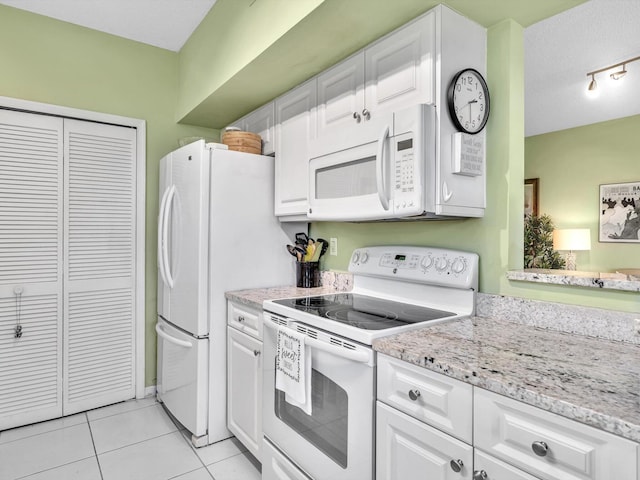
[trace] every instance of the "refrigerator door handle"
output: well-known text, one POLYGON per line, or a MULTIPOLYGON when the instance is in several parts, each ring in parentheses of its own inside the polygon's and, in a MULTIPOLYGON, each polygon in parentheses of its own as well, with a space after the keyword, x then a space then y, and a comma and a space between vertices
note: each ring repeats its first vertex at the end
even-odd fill
POLYGON ((170 288, 174 288, 174 279, 171 273, 170 267, 168 247, 169 227, 169 217, 175 194, 176 189, 175 185, 172 185, 169 190, 167 195, 167 199, 163 213, 162 228, 162 259, 166 283, 170 288))
POLYGON ((187 348, 191 348, 194 346, 189 342, 184 340, 178 339, 168 334, 161 328, 158 322, 155 327, 156 332, 160 337, 169 342, 178 346, 187 348))
POLYGON ((162 198, 159 210, 158 221, 157 251, 158 264, 160 275, 163 282, 166 286, 168 284, 165 272, 164 256, 163 249, 163 237, 162 233, 164 228, 164 213, 166 206, 166 201, 169 193, 170 187, 167 187, 162 197, 162 198))

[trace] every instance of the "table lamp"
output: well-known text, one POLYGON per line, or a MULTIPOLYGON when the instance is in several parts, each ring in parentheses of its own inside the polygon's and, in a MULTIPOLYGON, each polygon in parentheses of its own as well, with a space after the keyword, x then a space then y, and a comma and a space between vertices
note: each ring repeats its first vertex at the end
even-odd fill
POLYGON ((575 251, 579 251, 590 250, 590 229, 557 229, 553 231, 553 246, 554 250, 563 251, 567 251, 565 256, 566 268, 568 270, 576 270, 576 258, 575 251))

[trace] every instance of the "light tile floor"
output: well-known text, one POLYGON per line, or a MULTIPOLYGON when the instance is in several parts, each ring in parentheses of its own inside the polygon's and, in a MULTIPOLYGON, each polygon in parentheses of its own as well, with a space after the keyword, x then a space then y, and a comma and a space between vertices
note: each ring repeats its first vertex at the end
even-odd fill
POLYGON ((0 480, 165 480, 259 480, 261 476, 259 462, 234 438, 196 449, 191 445, 188 432, 170 417, 154 398, 133 400, 58 419, 0 432, 0 480))

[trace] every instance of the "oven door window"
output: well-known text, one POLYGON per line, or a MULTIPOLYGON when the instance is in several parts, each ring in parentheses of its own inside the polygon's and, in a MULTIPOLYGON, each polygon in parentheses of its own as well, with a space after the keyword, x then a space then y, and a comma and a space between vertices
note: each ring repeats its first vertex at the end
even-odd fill
POLYGON ((347 468, 348 448, 348 397, 346 391, 329 378, 312 368, 312 416, 308 415, 301 409, 286 402, 284 392, 275 389, 274 407, 276 416, 309 442, 343 468, 347 468))

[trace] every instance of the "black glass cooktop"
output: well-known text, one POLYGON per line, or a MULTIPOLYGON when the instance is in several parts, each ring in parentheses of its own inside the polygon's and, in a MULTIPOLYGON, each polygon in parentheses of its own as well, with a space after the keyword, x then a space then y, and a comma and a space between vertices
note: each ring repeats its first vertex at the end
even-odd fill
POLYGON ((429 321, 454 316, 456 313, 414 305, 350 293, 342 293, 338 294, 275 300, 274 303, 282 305, 359 328, 367 330, 381 330, 402 325, 429 321))

